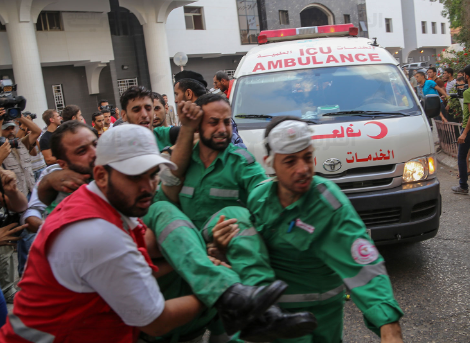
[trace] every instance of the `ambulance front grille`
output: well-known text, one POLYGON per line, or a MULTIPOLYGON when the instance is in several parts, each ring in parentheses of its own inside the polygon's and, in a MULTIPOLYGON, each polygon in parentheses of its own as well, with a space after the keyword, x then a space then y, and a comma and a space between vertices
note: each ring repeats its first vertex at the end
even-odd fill
POLYGON ((367 228, 390 225, 400 223, 401 213, 401 208, 391 208, 387 209, 370 210, 358 212, 359 215, 365 224, 367 228))

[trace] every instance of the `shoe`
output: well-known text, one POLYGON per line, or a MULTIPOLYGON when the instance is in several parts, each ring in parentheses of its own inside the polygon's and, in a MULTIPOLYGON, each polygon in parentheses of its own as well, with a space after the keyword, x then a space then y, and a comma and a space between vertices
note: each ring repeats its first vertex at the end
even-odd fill
POLYGON ((454 186, 453 188, 452 186, 452 191, 457 194, 468 194, 469 192, 469 190, 468 189, 464 189, 459 186, 454 186))
POLYGON ((278 306, 274 305, 269 308, 260 318, 256 319, 245 327, 245 329, 241 331, 240 338, 250 342, 270 342, 277 339, 291 339, 301 337, 311 333, 317 328, 317 321, 315 317, 312 313, 308 312, 291 313, 281 310, 278 306))
POLYGON ((257 287, 253 286, 246 286, 238 283, 228 288, 221 296, 216 303, 215 306, 223 323, 226 333, 230 336, 241 330, 250 322, 263 315, 264 312, 274 304, 288 287, 285 282, 278 280, 269 285, 257 287))

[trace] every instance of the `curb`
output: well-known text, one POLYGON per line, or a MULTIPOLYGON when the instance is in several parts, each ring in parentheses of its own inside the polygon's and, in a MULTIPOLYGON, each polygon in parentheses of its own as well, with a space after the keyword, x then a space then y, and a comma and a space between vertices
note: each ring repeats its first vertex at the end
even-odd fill
POLYGON ((444 165, 449 168, 454 169, 452 170, 458 171, 458 168, 457 159, 453 157, 448 155, 441 150, 439 151, 437 151, 435 155, 438 162, 444 165))

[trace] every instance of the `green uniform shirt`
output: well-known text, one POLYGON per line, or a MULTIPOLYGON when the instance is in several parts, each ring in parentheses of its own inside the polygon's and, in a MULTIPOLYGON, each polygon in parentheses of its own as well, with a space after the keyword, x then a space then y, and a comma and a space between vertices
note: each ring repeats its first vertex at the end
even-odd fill
POLYGON ((462 128, 466 128, 467 123, 469 119, 470 114, 468 106, 469 106, 470 102, 470 89, 467 89, 463 94, 464 98, 463 119, 462 124, 462 128))
POLYGON ((165 148, 169 146, 172 146, 170 139, 170 131, 171 127, 165 127, 159 126, 161 127, 156 127, 153 131, 156 138, 159 149, 161 151, 165 148))
POLYGON ((271 264, 278 278, 287 282, 289 287, 279 303, 284 307, 297 308, 324 304, 341 298, 343 283, 350 290, 355 303, 364 314, 368 326, 376 332, 380 326, 397 320, 403 315, 394 298, 390 282, 383 263, 383 259, 366 233, 365 226, 348 199, 334 183, 315 175, 309 191, 296 202, 284 209, 280 203, 277 194, 277 181, 268 181, 258 186, 249 196, 248 207, 255 217, 255 226, 263 237, 268 248, 271 264))
MULTIPOLYGON (((198 228, 202 229, 204 223, 210 219, 210 217, 223 208, 230 206, 241 206, 246 205, 249 193, 262 181, 267 178, 263 168, 248 151, 230 144, 224 151, 219 153, 217 157, 206 170, 199 156, 199 142, 193 150, 191 161, 186 174, 184 184, 179 196, 181 210, 185 213, 198 228)), ((155 201, 168 200, 162 191, 158 191, 155 201)))

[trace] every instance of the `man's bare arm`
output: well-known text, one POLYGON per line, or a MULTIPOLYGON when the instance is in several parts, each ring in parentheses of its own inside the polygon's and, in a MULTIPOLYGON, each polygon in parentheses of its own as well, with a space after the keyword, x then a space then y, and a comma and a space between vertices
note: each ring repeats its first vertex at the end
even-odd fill
POLYGON ((178 327, 183 325, 193 320, 204 308, 204 306, 195 296, 191 295, 192 296, 186 296, 165 301, 165 307, 160 316, 148 325, 140 328, 140 330, 151 336, 162 336, 178 327))
POLYGON ((41 131, 40 127, 31 120, 23 116, 21 116, 18 120, 19 122, 28 128, 30 132, 27 136, 23 138, 23 144, 28 147, 29 151, 32 148, 41 134, 42 131, 41 131))
POLYGON ((384 325, 380 328, 381 336, 381 342, 384 343, 403 343, 402 335, 400 326, 398 322, 394 322, 396 323, 392 323, 384 325))
POLYGON ((91 176, 87 174, 88 175, 83 175, 70 170, 59 170, 51 173, 45 176, 41 181, 38 186, 38 197, 40 201, 49 206, 56 198, 59 192, 71 193, 77 189, 87 181, 91 176))
POLYGON ((46 149, 48 150, 42 150, 42 153, 45 161, 47 165, 51 165, 57 163, 57 159, 52 154, 51 149, 46 149))
MULTIPOLYGON (((172 152, 171 161, 177 165, 178 169, 173 171, 172 174, 181 180, 183 179, 189 165, 192 153, 194 142, 194 135, 199 126, 203 113, 200 107, 190 102, 180 102, 178 105, 178 115, 182 124, 177 140, 176 144, 172 152)), ((178 196, 181 189, 182 185, 176 186, 167 186, 162 183, 162 190, 172 203, 179 203, 179 198, 178 196)))

